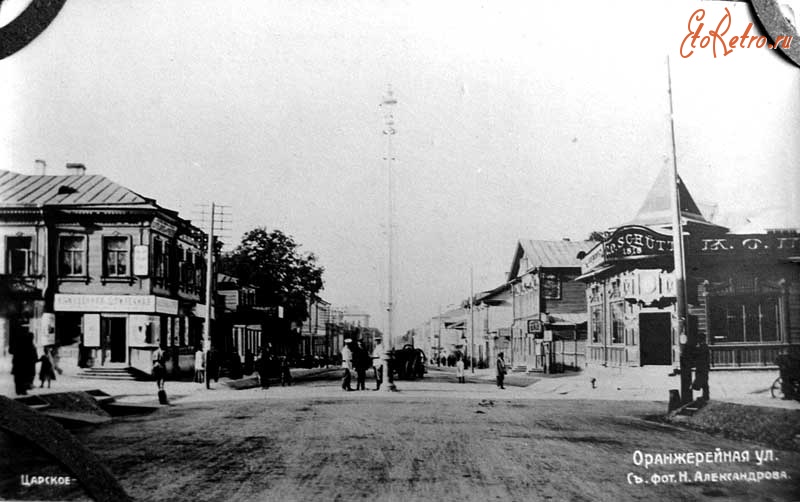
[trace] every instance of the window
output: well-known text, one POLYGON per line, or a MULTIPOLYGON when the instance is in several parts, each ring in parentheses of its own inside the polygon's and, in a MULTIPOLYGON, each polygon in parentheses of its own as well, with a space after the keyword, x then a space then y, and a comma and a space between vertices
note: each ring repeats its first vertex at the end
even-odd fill
POLYGON ((59 271, 61 276, 81 276, 85 275, 86 243, 86 236, 62 236, 60 239, 60 262, 59 271))
POLYGON ((601 343, 603 334, 603 317, 602 306, 596 306, 591 308, 591 321, 592 343, 601 343))
POLYGON ((103 239, 104 244, 105 266, 104 275, 110 277, 129 276, 129 259, 130 255, 129 250, 130 249, 128 237, 107 237, 103 239))
POLYGON ((761 342, 776 342, 780 340, 779 305, 777 296, 765 296, 739 297, 715 297, 709 299, 709 327, 712 343, 761 342))
POLYGON ((554 274, 544 274, 542 278, 542 287, 543 297, 546 299, 561 299, 561 282, 558 276, 554 274))
POLYGON ((11 275, 28 275, 32 272, 30 260, 32 237, 18 237, 8 237, 6 243, 7 254, 6 269, 7 273, 11 275))
POLYGON ((165 278, 165 261, 163 241, 156 236, 153 241, 153 251, 154 269, 153 273, 154 277, 159 278, 165 278))
POLYGON ((625 339, 624 318, 624 302, 616 302, 611 304, 612 329, 611 334, 613 344, 619 344, 624 343, 625 339))
POLYGON ((620 297, 621 293, 621 289, 620 287, 621 283, 620 279, 616 279, 611 282, 611 297, 616 298, 620 297))

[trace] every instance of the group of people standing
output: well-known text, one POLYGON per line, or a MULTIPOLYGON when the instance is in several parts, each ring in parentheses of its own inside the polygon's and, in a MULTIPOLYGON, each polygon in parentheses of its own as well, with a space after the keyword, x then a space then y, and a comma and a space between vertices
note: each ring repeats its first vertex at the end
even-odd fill
POLYGON ((380 344, 375 350, 372 357, 363 345, 363 343, 359 340, 353 343, 350 339, 346 340, 341 352, 342 360, 343 377, 341 386, 343 390, 347 391, 358 390, 366 390, 366 374, 371 366, 375 372, 376 388, 373 390, 379 390, 382 383, 382 362, 380 344), (353 370, 356 375, 356 389, 351 388, 352 374, 353 370))
POLYGON ((56 347, 45 347, 42 355, 40 358, 34 344, 32 333, 27 336, 13 344, 10 348, 12 355, 12 374, 14 375, 15 391, 17 395, 27 395, 27 391, 33 388, 36 374, 36 363, 40 364, 39 376, 42 389, 46 382, 49 389, 52 381, 56 379, 56 371, 60 372, 57 363, 56 347))

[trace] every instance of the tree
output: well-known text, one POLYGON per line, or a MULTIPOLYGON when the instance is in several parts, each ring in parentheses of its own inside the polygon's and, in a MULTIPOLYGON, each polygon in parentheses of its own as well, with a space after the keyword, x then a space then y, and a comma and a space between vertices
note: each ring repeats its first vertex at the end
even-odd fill
POLYGON ((606 231, 592 231, 589 235, 587 239, 588 241, 601 242, 605 241, 609 237, 610 233, 606 231))
POLYGON ((220 261, 220 271, 238 278, 245 283, 255 286, 259 290, 260 302, 267 305, 284 307, 284 318, 290 321, 303 322, 308 318, 307 303, 309 299, 315 297, 323 287, 323 276, 324 268, 318 265, 316 256, 312 253, 301 253, 299 244, 291 237, 278 230, 269 231, 262 226, 245 233, 241 242, 233 251, 224 255, 220 261))

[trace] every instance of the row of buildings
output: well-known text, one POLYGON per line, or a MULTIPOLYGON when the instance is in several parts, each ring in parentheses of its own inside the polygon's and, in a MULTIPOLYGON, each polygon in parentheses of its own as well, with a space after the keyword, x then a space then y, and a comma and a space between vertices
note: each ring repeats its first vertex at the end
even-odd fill
MULTIPOLYGON (((150 372, 153 351, 160 347, 169 354, 167 369, 173 373, 192 371, 195 351, 202 346, 206 313, 206 234, 189 220, 147 198, 100 175, 89 175, 82 164, 67 164, 68 175, 22 174, 0 170, 0 355, 7 356, 17 344, 34 342, 40 353, 44 347, 57 347, 62 367, 131 367, 150 372)), ((300 358, 309 356, 330 357, 339 353, 343 339, 356 335, 368 339, 376 335, 369 327, 369 316, 352 308, 338 309, 318 298, 309 298, 310 319, 299 325, 283 320, 280 306, 259 304, 257 289, 227 275, 215 273, 211 334, 212 348, 221 353, 254 353, 267 342, 275 352, 300 358)))
MULTIPOLYGON (((679 365, 680 342, 677 337, 676 296, 673 261, 669 169, 663 169, 634 219, 597 235, 597 241, 567 241, 518 240, 505 282, 427 320, 414 330, 414 343, 432 357, 462 352, 490 365, 498 351, 505 352, 506 359, 516 370, 545 371, 596 364, 608 366, 679 365)), ((726 226, 713 222, 712 211, 702 212, 679 178, 686 270, 689 347, 704 340, 710 347, 712 368, 744 368, 772 366, 780 353, 800 351, 800 223, 778 211, 766 220, 742 219, 726 226)))

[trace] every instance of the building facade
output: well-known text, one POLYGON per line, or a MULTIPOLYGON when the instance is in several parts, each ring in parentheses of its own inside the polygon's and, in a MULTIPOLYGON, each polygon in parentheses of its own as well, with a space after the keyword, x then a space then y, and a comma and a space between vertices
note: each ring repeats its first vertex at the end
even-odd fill
POLYGON ((581 273, 581 263, 577 256, 591 247, 591 242, 520 240, 517 246, 508 277, 511 294, 512 315, 510 356, 505 359, 517 370, 551 371, 558 366, 583 366, 582 356, 586 330, 586 299, 583 285, 574 281, 581 273))
MULTIPOLYGON (((779 354, 800 349, 800 236, 793 230, 741 234, 711 223, 704 218, 685 186, 679 181, 685 255, 688 347, 704 342, 710 347, 712 367, 733 368, 771 366, 779 354)), ((588 363, 618 366, 679 365, 680 342, 677 338, 676 297, 668 178, 662 172, 634 221, 620 227, 582 257, 582 274, 579 279, 585 283, 589 323, 587 353, 588 363)))
POLYGON ((40 351, 45 347, 57 347, 62 366, 129 366, 150 372, 152 352, 159 346, 169 355, 167 369, 173 372, 192 370, 194 350, 202 341, 205 306, 202 301, 205 284, 204 234, 173 211, 161 207, 153 201, 98 175, 86 175, 83 165, 68 165, 69 175, 25 175, 0 170, 0 292, 3 298, 0 314, 0 337, 4 353, 13 352, 16 343, 26 343, 29 336, 40 351))

